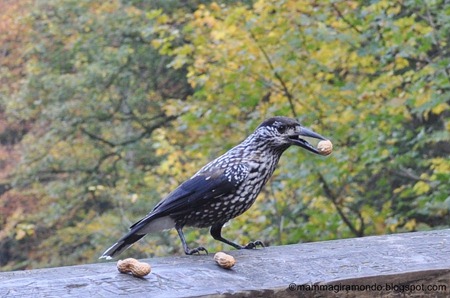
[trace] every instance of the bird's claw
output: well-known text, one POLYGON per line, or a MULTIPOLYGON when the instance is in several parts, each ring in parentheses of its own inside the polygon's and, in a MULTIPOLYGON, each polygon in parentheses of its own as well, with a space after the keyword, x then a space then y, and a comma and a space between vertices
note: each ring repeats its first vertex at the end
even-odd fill
POLYGON ((247 249, 253 249, 257 248, 258 245, 264 248, 265 246, 262 241, 258 240, 254 241, 253 241, 249 243, 245 246, 242 248, 247 249))
POLYGON ((198 247, 193 249, 189 249, 185 252, 187 255, 191 255, 196 253, 201 254, 202 251, 206 252, 207 256, 208 254, 208 252, 206 248, 202 247, 198 247))

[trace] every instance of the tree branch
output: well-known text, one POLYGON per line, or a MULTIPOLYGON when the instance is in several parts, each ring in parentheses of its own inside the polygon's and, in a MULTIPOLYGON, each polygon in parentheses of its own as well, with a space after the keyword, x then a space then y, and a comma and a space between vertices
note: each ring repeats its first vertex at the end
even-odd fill
MULTIPOLYGON (((323 184, 323 188, 326 195, 328 197, 335 207, 338 213, 344 222, 349 228, 357 237, 361 237, 364 235, 363 230, 358 230, 353 224, 347 217, 337 202, 337 197, 333 192, 326 181, 322 174, 318 172, 319 179, 322 184, 323 184)), ((360 228, 364 227, 364 224, 362 223, 360 228)))
POLYGON ((270 68, 274 74, 275 77, 281 85, 284 93, 288 100, 290 107, 292 113, 294 118, 297 118, 297 114, 295 110, 294 103, 293 105, 294 98, 280 74, 276 71, 274 66, 269 56, 265 50, 259 43, 256 37, 250 29, 249 33, 251 37, 254 41, 262 53, 264 57, 270 68))
POLYGON ((431 181, 427 179, 424 179, 420 177, 413 173, 412 172, 412 171, 407 169, 401 166, 399 171, 392 171, 392 173, 400 177, 406 178, 415 181, 420 181, 428 183, 432 182, 431 181))
POLYGON ((96 141, 98 141, 107 145, 110 147, 115 147, 116 145, 116 144, 105 139, 92 133, 88 131, 82 127, 80 127, 80 131, 85 134, 90 138, 96 141))
POLYGON ((90 132, 81 126, 79 130, 93 140, 98 141, 105 144, 110 147, 114 147, 123 146, 134 143, 149 135, 156 129, 161 127, 168 122, 173 121, 181 115, 166 116, 163 114, 156 116, 154 119, 165 116, 166 117, 158 122, 151 125, 147 125, 138 117, 130 110, 130 115, 132 115, 131 119, 135 121, 140 125, 143 130, 139 135, 133 138, 120 142, 113 142, 106 139, 102 137, 90 132))
POLYGON ((332 7, 336 12, 341 19, 348 25, 358 33, 361 34, 364 33, 360 30, 346 18, 344 16, 340 10, 338 8, 335 3, 332 3, 332 7))

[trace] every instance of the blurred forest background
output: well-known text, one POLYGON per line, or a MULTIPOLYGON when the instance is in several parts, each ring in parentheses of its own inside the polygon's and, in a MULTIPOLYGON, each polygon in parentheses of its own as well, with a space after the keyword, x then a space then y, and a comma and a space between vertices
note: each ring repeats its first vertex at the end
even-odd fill
MULTIPOLYGON (((269 245, 275 245, 450 227, 450 6, 447 0, 286 0, 282 1, 118 0, 0 0, 0 269, 13 270, 96 262, 101 253, 127 231, 130 224, 144 216, 162 198, 206 163, 241 141, 264 119, 274 115, 296 117, 306 126, 331 139, 336 150, 326 158, 290 148, 284 155, 274 176, 248 212, 232 221, 224 231, 227 238, 244 243, 259 238, 269 245)), ((145 257, 184 254, 175 230, 147 236, 122 256, 145 257)), ((207 230, 186 229, 190 246, 203 245, 212 251, 231 248, 213 240, 207 230)))

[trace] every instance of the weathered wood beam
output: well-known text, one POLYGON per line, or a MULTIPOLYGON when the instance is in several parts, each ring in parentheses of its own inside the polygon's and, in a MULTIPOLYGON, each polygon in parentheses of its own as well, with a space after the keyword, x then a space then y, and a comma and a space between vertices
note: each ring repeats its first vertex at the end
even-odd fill
POLYGON ((197 297, 201 296, 232 297, 364 297, 381 296, 385 297, 414 296, 450 297, 450 229, 444 230, 389 235, 271 247, 255 250, 228 251, 238 261, 230 271, 217 266, 213 260, 213 255, 176 256, 141 260, 151 264, 153 273, 143 278, 136 278, 130 275, 118 273, 115 262, 107 262, 85 265, 0 273, 0 297, 111 297, 123 295, 127 297, 197 297))

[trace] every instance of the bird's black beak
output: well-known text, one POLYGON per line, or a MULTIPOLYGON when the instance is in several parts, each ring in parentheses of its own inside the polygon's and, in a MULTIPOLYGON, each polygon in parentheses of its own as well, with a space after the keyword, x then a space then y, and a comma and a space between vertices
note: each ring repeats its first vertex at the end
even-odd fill
POLYGON ((297 133, 290 136, 289 137, 291 144, 302 147, 303 148, 307 150, 316 154, 321 154, 318 150, 318 149, 313 146, 308 142, 300 137, 303 137, 301 136, 308 137, 323 140, 328 140, 319 134, 311 130, 304 127, 300 127, 297 133))

